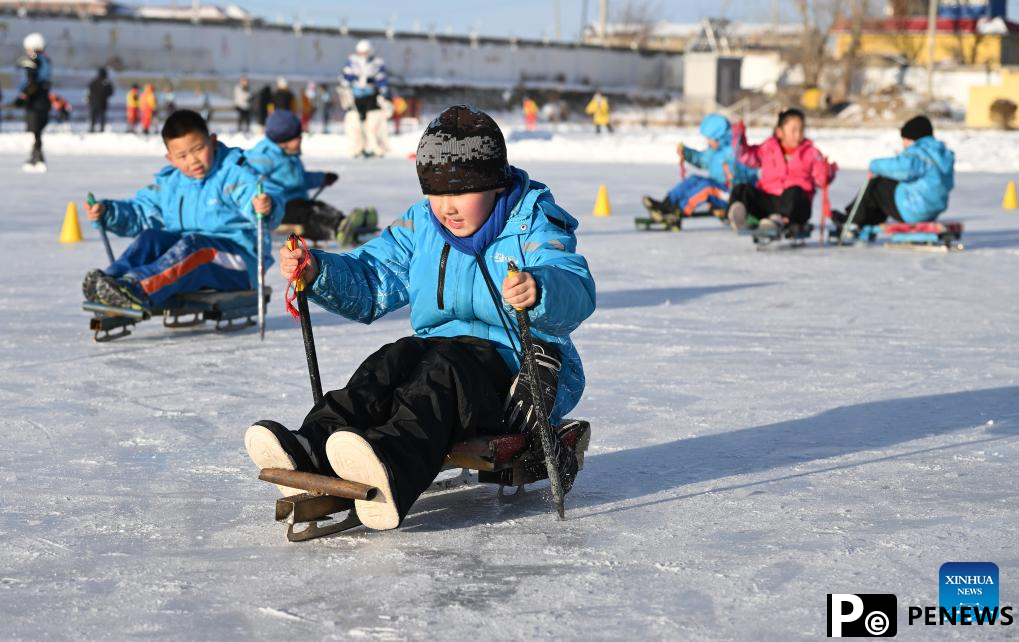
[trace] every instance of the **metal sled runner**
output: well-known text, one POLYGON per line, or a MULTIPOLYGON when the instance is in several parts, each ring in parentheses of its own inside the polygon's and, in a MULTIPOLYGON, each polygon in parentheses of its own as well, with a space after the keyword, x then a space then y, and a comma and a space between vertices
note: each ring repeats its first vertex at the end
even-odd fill
MULTIPOLYGON (((261 470, 260 480, 306 491, 275 500, 275 520, 287 524, 287 539, 291 542, 305 541, 355 528, 361 525, 354 508, 354 501, 371 499, 377 490, 363 484, 324 475, 270 468, 261 470), (340 519, 334 518, 334 514, 347 513, 340 519)), ((540 449, 529 449, 526 437, 520 434, 473 438, 455 445, 446 458, 444 469, 463 469, 464 473, 477 470, 479 482, 519 488, 547 478, 546 467, 540 457, 540 449)), ((583 469, 584 455, 590 443, 590 424, 582 420, 565 420, 557 429, 564 444, 575 450, 579 469, 583 469)))
POLYGON ((759 228, 739 230, 739 235, 751 236, 755 247, 759 250, 775 248, 796 248, 805 246, 806 242, 810 237, 814 227, 808 223, 803 225, 788 225, 780 228, 776 227, 763 229, 759 228))
POLYGON ((648 217, 638 217, 634 219, 635 229, 646 231, 682 231, 683 219, 700 218, 717 218, 723 225, 729 226, 725 215, 725 210, 719 209, 700 209, 691 214, 667 213, 659 213, 657 218, 651 214, 651 209, 648 217))
MULTIPOLYGON (((232 331, 255 325, 255 318, 258 313, 258 295, 256 289, 230 292, 208 291, 177 295, 169 300, 164 307, 150 310, 114 307, 87 301, 82 304, 83 310, 94 314, 89 323, 96 342, 106 342, 129 336, 134 325, 150 319, 154 316, 162 316, 164 326, 170 328, 183 328, 199 326, 208 321, 215 322, 215 329, 219 331, 232 331)), ((268 303, 271 297, 271 288, 266 287, 264 302, 268 303)))

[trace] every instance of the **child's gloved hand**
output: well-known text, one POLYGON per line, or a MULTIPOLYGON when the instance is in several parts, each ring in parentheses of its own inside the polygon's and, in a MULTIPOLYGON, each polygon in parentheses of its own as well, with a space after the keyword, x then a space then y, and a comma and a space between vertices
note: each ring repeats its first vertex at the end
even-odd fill
MULTIPOLYGON (((281 273, 285 280, 289 282, 293 278, 295 269, 296 270, 303 259, 305 250, 300 247, 290 250, 284 245, 279 251, 281 273)), ((315 256, 311 254, 309 262, 300 276, 301 276, 306 284, 310 285, 317 277, 318 268, 315 256)))
POLYGON ((531 307, 537 302, 538 290, 537 283, 531 274, 524 271, 508 275, 502 283, 502 294, 505 302, 517 309, 526 309, 531 307))
POLYGON ((329 186, 337 182, 339 177, 337 173, 327 172, 324 179, 324 185, 329 186))
POLYGON ((86 210, 87 216, 90 221, 98 221, 102 218, 106 211, 106 206, 100 202, 96 202, 95 204, 86 206, 86 210))
POLYGON ((272 210, 272 201, 268 194, 262 193, 263 194, 258 194, 252 198, 252 202, 255 212, 263 216, 270 214, 272 210))

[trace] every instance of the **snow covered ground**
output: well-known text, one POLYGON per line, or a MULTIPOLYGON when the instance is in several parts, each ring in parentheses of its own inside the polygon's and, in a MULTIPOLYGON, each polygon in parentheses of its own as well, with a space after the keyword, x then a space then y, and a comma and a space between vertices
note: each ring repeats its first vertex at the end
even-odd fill
MULTIPOLYGON (((506 134, 510 158, 519 163, 538 161, 600 164, 608 161, 631 164, 676 165, 676 144, 680 142, 702 150, 706 143, 695 127, 677 128, 620 128, 617 135, 596 135, 589 124, 542 125, 535 133, 524 130, 518 118, 508 117, 499 122, 506 134)), ((957 154, 957 172, 999 172, 1019 166, 1019 131, 1006 132, 989 130, 941 129, 935 131, 957 154)), ((896 154, 902 149, 898 129, 812 128, 808 127, 808 135, 826 155, 845 169, 866 169, 871 158, 896 154)), ((130 155, 161 157, 164 152, 158 133, 149 137, 112 131, 94 135, 82 134, 77 123, 73 133, 64 126, 50 126, 45 137, 46 151, 51 154, 87 156, 130 155)), ((304 156, 317 159, 349 158, 349 144, 341 133, 307 135, 304 142, 304 156)), ((425 123, 418 128, 405 127, 402 135, 390 137, 393 158, 405 158, 415 150, 425 123)), ((0 153, 26 154, 31 145, 30 135, 8 131, 0 135, 0 153)), ((230 145, 249 147, 259 139, 254 134, 246 136, 223 131, 222 139, 230 145)), ((756 144, 772 134, 768 128, 750 128, 747 139, 756 144)), ((342 131, 339 123, 331 131, 342 131)))
MULTIPOLYGON (((680 233, 637 233, 631 224, 642 193, 661 194, 677 176, 673 158, 638 165, 593 146, 587 163, 521 162, 582 221, 579 239, 599 284, 599 310, 574 334, 589 376, 587 393, 573 415, 591 419, 594 435, 585 470, 567 501, 567 522, 553 519, 543 485, 512 502, 500 501, 494 488, 477 486, 422 498, 399 531, 352 534, 292 545, 271 518, 276 489, 255 479, 256 471, 243 452, 242 435, 251 420, 271 417, 295 427, 311 404, 299 329, 282 310, 283 279, 272 269, 273 297, 264 344, 253 330, 231 335, 142 324, 125 341, 93 344, 80 306, 80 277, 105 262, 98 236, 86 229, 86 242, 64 247, 56 242, 66 203, 92 190, 101 198, 129 195, 160 167, 159 156, 61 155, 53 138, 47 175, 21 175, 22 150, 0 155, 0 182, 4 196, 0 415, 0 639, 540 639, 811 640, 824 637, 826 593, 896 593, 899 601, 899 637, 906 639, 1014 639, 1013 627, 909 627, 906 605, 938 605, 938 568, 946 561, 992 561, 1001 568, 1001 605, 1019 603, 1019 486, 1014 463, 1019 454, 1019 214, 998 209, 1006 174, 959 173, 949 217, 966 222, 966 252, 942 255, 855 248, 760 252, 712 220, 696 220, 680 233), (615 211, 610 219, 590 216, 597 184, 606 182, 615 211)), ((340 169, 342 181, 324 195, 342 209, 371 204, 393 218, 420 194, 411 161, 315 161, 314 165, 340 169)), ((406 312, 363 327, 313 310, 324 383, 336 388, 374 348, 409 332, 406 312)), ((835 204, 846 202, 863 176, 847 170, 833 186, 835 204)), ((987 168, 981 154, 966 154, 959 166, 987 168)))

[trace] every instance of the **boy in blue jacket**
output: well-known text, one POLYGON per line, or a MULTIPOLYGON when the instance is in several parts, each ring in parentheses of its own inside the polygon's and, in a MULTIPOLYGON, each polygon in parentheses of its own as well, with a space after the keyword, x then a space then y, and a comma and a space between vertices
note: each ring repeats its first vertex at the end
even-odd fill
POLYGON ((342 213, 323 202, 309 200, 309 190, 332 185, 338 180, 338 174, 330 172, 307 172, 301 159, 302 132, 300 119, 293 112, 286 110, 276 110, 268 117, 265 129, 265 137, 245 154, 253 170, 265 178, 266 189, 280 193, 280 198, 285 204, 284 224, 298 224, 304 227, 306 236, 318 240, 324 240, 334 237, 343 218, 342 213))
MULTIPOLYGON (((902 139, 903 151, 895 157, 876 159, 870 162, 868 183, 852 222, 857 227, 882 224, 889 219, 911 223, 933 221, 947 208, 949 195, 954 186, 954 153, 933 136, 933 126, 926 116, 916 116, 905 123, 900 132, 902 139)), ((846 206, 846 212, 833 212, 833 220, 838 228, 846 223, 855 203, 855 199, 846 206)))
MULTIPOLYGON (((539 420, 529 396, 529 381, 520 371, 520 342, 513 307, 526 308, 536 342, 541 387, 554 424, 578 403, 584 386, 582 364, 569 335, 595 308, 595 285, 584 257, 576 253, 576 220, 556 204, 548 188, 507 163, 504 137, 493 119, 468 105, 449 107, 428 126, 417 147, 417 172, 425 199, 414 204, 380 236, 348 254, 332 254, 314 249, 302 276, 309 285, 309 299, 332 312, 367 324, 409 303, 414 335, 384 346, 361 364, 344 388, 327 393, 293 433, 274 421, 257 421, 245 434, 245 447, 256 465, 320 473, 368 484, 381 490, 373 500, 354 502, 361 523, 373 529, 394 529, 440 470, 446 455, 454 443, 477 435, 516 431, 533 435, 539 420), (511 260, 522 270, 511 276, 507 271, 511 260)), ((578 468, 575 453, 559 440, 553 441, 565 489, 570 487, 578 468)), ((304 252, 282 249, 280 269, 290 279, 304 252)))
POLYGON ((708 176, 692 175, 676 184, 661 201, 645 196, 642 202, 654 219, 663 220, 665 216, 678 215, 689 216, 706 201, 711 209, 724 211, 727 207, 728 192, 734 185, 755 182, 757 171, 736 162, 732 141, 731 124, 722 114, 713 113, 705 117, 700 125, 699 131, 706 139, 708 148, 702 151, 695 150, 680 144, 676 150, 683 160, 708 172, 708 176))
MULTIPOLYGON (((82 282, 85 300, 126 308, 157 308, 175 294, 210 289, 227 291, 251 289, 257 281, 257 217, 268 217, 270 229, 282 219, 283 203, 268 193, 258 194, 259 176, 248 166, 241 149, 227 147, 210 135, 205 120, 194 111, 182 110, 173 113, 163 125, 162 136, 170 165, 157 172, 154 183, 140 190, 133 199, 99 201, 86 210, 95 227, 101 226, 121 236, 137 237, 121 256, 105 270, 91 270, 82 282)), ((264 234, 266 263, 271 263, 270 234, 264 234)))

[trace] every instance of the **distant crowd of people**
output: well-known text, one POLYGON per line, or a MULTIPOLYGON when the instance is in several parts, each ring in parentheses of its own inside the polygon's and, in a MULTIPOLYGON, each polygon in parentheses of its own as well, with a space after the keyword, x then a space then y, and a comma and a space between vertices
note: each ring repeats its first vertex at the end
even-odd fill
MULTIPOLYGON (((276 111, 285 110, 298 115, 303 133, 307 133, 315 119, 319 119, 321 131, 328 133, 335 118, 340 118, 349 141, 351 155, 357 157, 385 156, 389 150, 389 122, 399 135, 402 118, 419 118, 421 105, 417 99, 396 95, 390 85, 384 60, 376 53, 370 41, 361 40, 347 59, 335 85, 311 81, 295 93, 284 76, 263 85, 255 92, 248 77, 241 77, 232 91, 232 109, 236 116, 236 131, 240 133, 264 132, 268 118, 276 111)), ((52 117, 58 123, 66 123, 71 119, 72 104, 52 89, 52 64, 45 52, 45 39, 36 32, 23 39, 24 54, 18 61, 24 75, 15 104, 25 109, 27 129, 33 133, 34 144, 26 169, 45 171, 42 153, 42 131, 52 117)), ((216 106, 207 88, 200 82, 195 84, 193 97, 179 100, 172 82, 166 81, 158 91, 154 82, 132 82, 123 97, 125 131, 149 136, 181 106, 194 109, 210 124, 216 114, 216 106)), ((88 132, 105 132, 116 89, 107 69, 101 66, 88 84, 85 102, 88 112, 88 132)), ((550 100, 541 109, 532 97, 525 96, 521 105, 527 130, 535 129, 540 116, 549 122, 560 122, 568 109, 562 101, 550 100)), ((603 129, 613 133, 608 99, 597 90, 586 107, 597 134, 603 129)))

